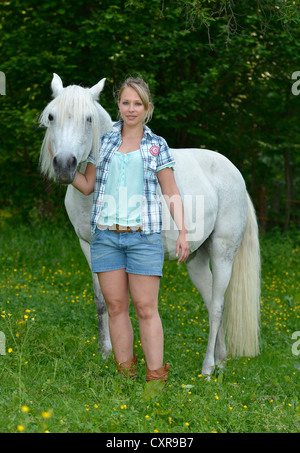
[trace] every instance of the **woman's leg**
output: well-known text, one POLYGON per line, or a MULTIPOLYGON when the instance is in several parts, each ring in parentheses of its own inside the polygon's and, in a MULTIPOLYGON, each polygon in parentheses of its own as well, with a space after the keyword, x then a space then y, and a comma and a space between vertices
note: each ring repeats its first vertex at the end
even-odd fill
POLYGON ((158 295, 159 291, 160 277, 134 274, 128 273, 130 291, 132 299, 139 321, 141 342, 147 365, 150 370, 154 370, 162 367, 163 361, 163 350, 164 344, 162 323, 158 311, 158 295))
POLYGON ((124 269, 117 270, 98 273, 99 282, 107 306, 109 317, 109 327, 112 345, 116 362, 122 363, 132 358, 133 354, 133 332, 128 310, 129 310, 129 300, 128 275, 124 269))

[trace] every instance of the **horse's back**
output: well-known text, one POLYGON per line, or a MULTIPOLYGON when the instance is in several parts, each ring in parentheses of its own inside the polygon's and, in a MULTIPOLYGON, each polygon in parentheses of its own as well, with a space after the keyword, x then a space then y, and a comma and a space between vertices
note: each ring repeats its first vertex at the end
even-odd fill
POLYGON ((215 151, 204 149, 188 148, 186 149, 170 149, 173 155, 176 163, 176 167, 180 168, 180 172, 194 178, 198 178, 198 182, 201 177, 205 180, 207 179, 215 187, 219 185, 223 188, 229 177, 232 181, 232 177, 236 183, 243 185, 244 181, 240 172, 234 164, 224 155, 215 151))

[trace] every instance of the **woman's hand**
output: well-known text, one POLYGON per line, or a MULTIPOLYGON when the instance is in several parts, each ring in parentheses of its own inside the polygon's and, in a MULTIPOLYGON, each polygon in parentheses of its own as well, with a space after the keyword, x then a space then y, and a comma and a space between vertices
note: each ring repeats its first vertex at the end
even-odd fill
POLYGON ((82 174, 77 171, 74 179, 72 183, 72 185, 82 193, 85 195, 87 195, 91 194, 94 190, 95 183, 96 177, 96 166, 90 162, 87 163, 86 169, 84 174, 82 174))
POLYGON ((187 240, 186 239, 186 232, 184 231, 180 231, 177 241, 176 248, 176 256, 179 256, 179 253, 181 249, 181 253, 180 256, 178 260, 178 263, 181 263, 187 259, 189 255, 189 244, 187 240))

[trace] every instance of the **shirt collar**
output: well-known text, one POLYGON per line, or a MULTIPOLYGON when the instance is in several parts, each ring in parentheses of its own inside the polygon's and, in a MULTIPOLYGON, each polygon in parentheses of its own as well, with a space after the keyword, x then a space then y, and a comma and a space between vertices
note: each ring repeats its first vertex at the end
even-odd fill
MULTIPOLYGON (((113 127, 117 129, 120 134, 123 126, 123 120, 121 120, 113 124, 113 127)), ((148 126, 144 125, 144 137, 147 134, 151 136, 151 137, 153 136, 153 132, 151 130, 148 126)))

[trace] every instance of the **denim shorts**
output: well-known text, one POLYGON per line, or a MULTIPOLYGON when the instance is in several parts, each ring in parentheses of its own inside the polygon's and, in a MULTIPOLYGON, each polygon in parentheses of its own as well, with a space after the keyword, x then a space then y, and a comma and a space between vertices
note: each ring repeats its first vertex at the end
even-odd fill
POLYGON ((92 272, 96 273, 126 268, 126 272, 136 274, 158 276, 162 277, 162 271, 164 259, 164 253, 162 241, 160 233, 145 234, 141 231, 127 232, 121 233, 106 229, 99 229, 97 227, 95 232, 92 236, 91 247, 91 254, 92 272))

